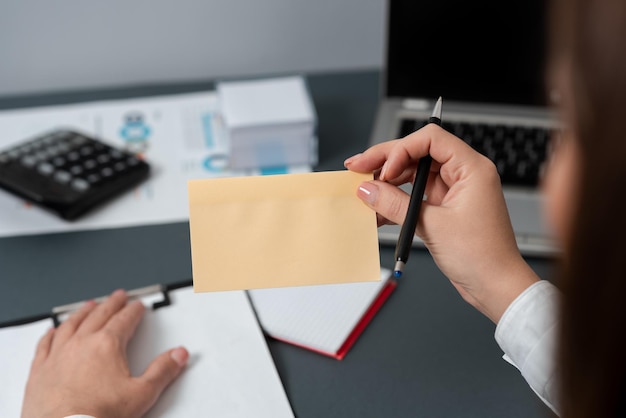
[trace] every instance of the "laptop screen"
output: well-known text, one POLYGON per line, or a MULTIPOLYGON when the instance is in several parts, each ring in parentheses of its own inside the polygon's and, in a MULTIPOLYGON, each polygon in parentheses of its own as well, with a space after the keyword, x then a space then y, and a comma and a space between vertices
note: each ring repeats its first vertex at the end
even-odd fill
POLYGON ((493 104, 512 104, 530 106, 545 105, 544 79, 545 45, 545 0, 515 0, 511 1, 493 0, 389 0, 387 32, 386 95, 392 97, 436 99, 440 95, 448 101, 475 102, 493 104))

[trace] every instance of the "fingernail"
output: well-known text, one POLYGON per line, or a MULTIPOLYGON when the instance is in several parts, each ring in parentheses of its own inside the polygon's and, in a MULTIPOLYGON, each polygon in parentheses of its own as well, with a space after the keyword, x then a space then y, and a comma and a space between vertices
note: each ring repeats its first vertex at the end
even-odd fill
POLYGON ((183 347, 178 347, 174 349, 173 349, 170 354, 171 357, 180 367, 184 366, 187 362, 189 355, 188 351, 183 347))
POLYGON ((385 176, 387 168, 387 162, 385 162, 382 167, 379 176, 379 180, 383 181, 385 180, 385 176))
POLYGON ((350 157, 344 161, 344 167, 346 167, 362 155, 362 153, 359 153, 355 155, 351 157, 350 157))
POLYGON ((361 199, 367 203, 371 205, 375 204, 378 194, 378 186, 372 183, 364 182, 359 187, 357 192, 357 196, 361 199))

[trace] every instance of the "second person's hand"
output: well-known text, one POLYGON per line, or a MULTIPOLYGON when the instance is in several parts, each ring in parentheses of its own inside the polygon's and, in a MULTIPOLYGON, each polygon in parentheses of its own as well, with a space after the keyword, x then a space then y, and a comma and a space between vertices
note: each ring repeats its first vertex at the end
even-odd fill
POLYGON ((119 289, 98 306, 94 301, 87 302, 56 329, 52 328, 42 337, 37 347, 26 388, 21 418, 57 418, 77 414, 86 414, 101 418, 128 418, 142 416, 157 400, 161 393, 181 372, 189 356, 186 349, 179 347, 163 353, 154 359, 141 376, 132 376, 127 363, 126 354, 127 345, 144 313, 144 306, 140 301, 128 302, 127 293, 119 289))

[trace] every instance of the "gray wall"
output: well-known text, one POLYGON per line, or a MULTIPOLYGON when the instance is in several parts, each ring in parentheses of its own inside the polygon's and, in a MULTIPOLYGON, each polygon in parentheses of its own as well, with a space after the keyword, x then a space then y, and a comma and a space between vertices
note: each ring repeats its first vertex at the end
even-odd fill
POLYGON ((386 0, 3 0, 0 4, 0 96, 54 91, 167 82, 195 81, 221 77, 378 68, 382 66, 386 0))

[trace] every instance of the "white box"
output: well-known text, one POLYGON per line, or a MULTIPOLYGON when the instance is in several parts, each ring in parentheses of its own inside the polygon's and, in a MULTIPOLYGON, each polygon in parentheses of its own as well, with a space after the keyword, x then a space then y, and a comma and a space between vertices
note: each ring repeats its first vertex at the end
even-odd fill
POLYGON ((229 166, 234 169, 261 168, 298 165, 313 165, 317 163, 316 114, 303 77, 299 76, 243 81, 222 82, 218 84, 217 89, 221 112, 229 138, 229 166))

